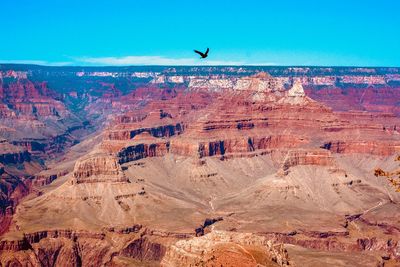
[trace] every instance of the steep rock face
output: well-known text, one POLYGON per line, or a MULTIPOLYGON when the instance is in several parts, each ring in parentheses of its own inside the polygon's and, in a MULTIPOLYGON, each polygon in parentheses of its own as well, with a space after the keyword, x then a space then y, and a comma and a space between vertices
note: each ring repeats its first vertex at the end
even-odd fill
POLYGON ((42 143, 34 140, 19 140, 17 141, 16 141, 11 142, 15 145, 20 146, 28 150, 28 152, 32 153, 39 152, 45 152, 45 144, 42 143))
POLYGON ((18 114, 23 115, 28 117, 33 116, 31 117, 39 116, 43 117, 52 116, 59 116, 60 112, 65 110, 64 106, 60 103, 39 103, 39 102, 34 104, 30 103, 17 103, 13 104, 14 111, 15 109, 17 113, 18 114))
POLYGON ((54 174, 39 174, 34 176, 32 181, 32 185, 40 187, 43 186, 47 185, 51 183, 55 180, 60 177, 68 174, 69 173, 68 170, 64 170, 54 174))
POLYGON ((105 263, 105 257, 110 248, 109 246, 100 236, 76 233, 68 231, 64 235, 63 231, 56 231, 52 233, 44 233, 40 238, 34 239, 29 235, 21 241, 2 241, 0 245, 1 248, 0 259, 2 265, 15 264, 34 266, 99 266, 105 263))
POLYGON ((128 180, 124 175, 116 157, 100 154, 96 154, 90 156, 86 158, 81 159, 76 162, 73 173, 74 178, 74 182, 78 184, 82 183, 105 182, 127 182, 128 180))
POLYGON ((170 146, 169 142, 164 142, 166 143, 152 143, 148 144, 144 143, 139 144, 126 147, 125 147, 118 152, 119 163, 124 163, 141 159, 148 157, 160 157, 165 155, 169 152, 169 148, 170 146))
POLYGON ((8 143, 5 139, 1 139, 0 142, 0 163, 5 164, 3 165, 12 164, 16 164, 25 162, 29 162, 31 160, 31 156, 29 152, 25 150, 21 147, 12 145, 13 144, 8 143))
POLYGON ((101 232, 94 232, 63 230, 57 230, 29 233, 19 240, 2 240, 0 243, 0 264, 7 266, 14 264, 36 266, 118 266, 119 258, 123 258, 138 262, 144 265, 149 264, 154 265, 159 263, 165 254, 166 246, 173 241, 177 241, 176 237, 169 237, 169 233, 162 233, 153 231, 148 229, 144 229, 140 226, 122 232, 116 233, 115 229, 104 230, 101 232), (117 246, 113 246, 106 234, 111 236, 120 242, 117 246))
POLYGON ((182 132, 184 130, 183 129, 182 125, 178 123, 179 124, 173 125, 166 125, 155 128, 147 129, 139 129, 130 133, 130 138, 134 138, 137 135, 143 132, 149 132, 152 136, 157 137, 169 137, 182 132))
POLYGON ((194 140, 179 140, 181 141, 173 140, 171 142, 170 149, 171 153, 178 155, 200 157, 198 158, 214 156, 240 156, 249 153, 259 153, 270 152, 276 149, 296 147, 306 142, 304 139, 289 135, 278 136, 268 136, 264 137, 260 136, 236 138, 221 140, 210 141, 194 140))
POLYGON ((334 153, 360 153, 376 155, 384 156, 388 156, 393 155, 400 152, 400 142, 395 142, 373 141, 337 141, 335 142, 330 142, 323 144, 322 148, 332 151, 334 153))
POLYGON ((54 96, 54 92, 53 92, 47 88, 47 84, 44 82, 35 84, 27 79, 15 79, 8 83, 3 83, 3 91, 5 97, 9 97, 15 99, 26 99, 39 98, 43 96, 54 96))
MULTIPOLYGON (((66 113, 66 108, 61 102, 54 99, 58 97, 54 92, 47 88, 47 84, 44 82, 35 84, 26 78, 21 80, 15 80, 14 82, 10 82, 6 84, 0 84, 3 92, 3 101, 7 103, 9 108, 14 111, 17 116, 29 118, 29 117, 33 117, 59 116, 66 113)), ((7 116, 8 114, 3 114, 7 116)))
POLYGON ((183 132, 184 128, 185 127, 178 123, 174 125, 164 125, 156 127, 148 128, 141 128, 133 130, 121 130, 117 129, 116 131, 110 129, 107 133, 106 138, 110 140, 127 140, 131 139, 140 134, 145 133, 149 133, 151 136, 156 137, 169 137, 183 132))
POLYGON ((334 160, 331 155, 330 151, 318 150, 290 150, 287 154, 282 165, 282 171, 287 172, 291 167, 301 165, 307 165, 328 166, 334 166, 334 160))
MULTIPOLYGON (((117 116, 116 120, 117 124, 107 129, 103 144, 110 153, 120 153, 123 162, 140 159, 150 156, 162 156, 168 153, 185 156, 200 157, 219 156, 230 157, 270 153, 277 149, 284 149, 307 146, 311 148, 309 133, 316 134, 315 138, 324 140, 327 136, 341 138, 348 135, 350 131, 367 130, 362 138, 368 138, 379 135, 382 128, 388 127, 394 133, 394 126, 382 126, 385 115, 373 118, 361 113, 337 113, 306 96, 300 80, 296 79, 290 89, 286 91, 280 81, 265 73, 260 73, 250 77, 235 78, 218 76, 199 78, 198 82, 189 83, 188 94, 199 94, 211 96, 212 101, 208 103, 196 102, 200 108, 190 109, 178 102, 186 92, 178 91, 175 97, 161 101, 155 101, 139 112, 130 111, 127 115, 117 116), (142 142, 135 137, 146 134, 157 139, 162 138, 168 141, 161 141, 142 142), (121 142, 114 141, 134 140, 134 145, 125 145, 121 142), (358 123, 349 123, 355 116, 358 123), (305 134, 298 134, 293 132, 301 132, 307 129, 305 134), (319 129, 323 129, 329 134, 321 133, 319 129), (147 127, 154 124, 159 126, 147 127), (282 132, 288 133, 283 136, 282 132)), ((387 146, 397 147, 393 142, 394 136, 388 136, 387 146)), ((392 115, 386 123, 395 125, 398 119, 392 115)), ((377 153, 380 151, 359 150, 363 153, 377 153)), ((392 153, 397 150, 394 148, 387 153, 392 153)))
POLYGON ((343 88, 337 87, 335 86, 316 90, 312 87, 306 89, 307 94, 312 98, 329 106, 338 111, 361 110, 366 110, 370 112, 386 112, 398 115, 400 114, 400 108, 395 100, 400 98, 400 90, 398 86, 392 88, 384 86, 360 88, 355 88, 351 85, 343 88))
POLYGON ((264 72, 261 72, 249 77, 226 77, 222 76, 200 77, 191 78, 188 86, 189 90, 195 91, 200 90, 205 90, 211 92, 219 93, 228 91, 239 94, 243 92, 246 92, 251 95, 251 99, 256 101, 263 100, 272 99, 273 95, 268 95, 264 94, 267 92, 269 93, 274 92, 278 94, 283 93, 284 89, 283 84, 279 83, 279 80, 274 78, 270 75, 264 72))

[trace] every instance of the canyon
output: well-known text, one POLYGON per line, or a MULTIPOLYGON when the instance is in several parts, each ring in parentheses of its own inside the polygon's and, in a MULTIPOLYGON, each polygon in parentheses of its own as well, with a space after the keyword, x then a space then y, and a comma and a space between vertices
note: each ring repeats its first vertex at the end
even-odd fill
POLYGON ((400 150, 400 68, 300 67, 155 67, 54 67, 3 64, 0 70, 0 266, 11 266, 351 266, 398 266, 400 262, 400 198, 397 180, 400 150))

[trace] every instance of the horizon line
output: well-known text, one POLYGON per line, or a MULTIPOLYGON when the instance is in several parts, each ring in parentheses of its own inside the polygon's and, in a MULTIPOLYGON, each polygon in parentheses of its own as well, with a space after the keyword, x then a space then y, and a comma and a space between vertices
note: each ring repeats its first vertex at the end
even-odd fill
POLYGON ((371 66, 365 65, 295 65, 281 64, 277 65, 265 64, 250 64, 226 65, 222 64, 218 65, 184 65, 179 65, 155 64, 143 64, 121 65, 59 65, 45 64, 23 63, 0 62, 0 66, 11 66, 9 65, 26 66, 44 67, 55 68, 97 68, 95 67, 104 68, 118 68, 141 67, 204 67, 202 68, 211 67, 272 67, 270 68, 279 67, 296 67, 303 68, 307 67, 316 68, 374 68, 400 68, 400 66, 380 65, 371 66))

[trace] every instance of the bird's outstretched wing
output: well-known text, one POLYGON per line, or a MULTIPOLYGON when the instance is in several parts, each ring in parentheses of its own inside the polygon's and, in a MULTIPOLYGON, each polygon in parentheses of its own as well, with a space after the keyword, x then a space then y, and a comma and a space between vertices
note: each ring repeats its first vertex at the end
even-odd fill
POLYGON ((197 50, 194 50, 195 53, 197 53, 203 57, 205 55, 203 53, 197 50))
POLYGON ((205 55, 208 55, 209 49, 208 47, 205 53, 205 55))

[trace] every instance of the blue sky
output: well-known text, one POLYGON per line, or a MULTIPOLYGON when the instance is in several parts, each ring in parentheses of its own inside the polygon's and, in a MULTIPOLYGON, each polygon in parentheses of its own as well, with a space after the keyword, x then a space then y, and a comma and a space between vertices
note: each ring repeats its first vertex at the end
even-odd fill
POLYGON ((186 0, 72 0, 0 0, 0 62, 23 62, 52 65, 170 65, 224 64, 297 65, 400 66, 400 1, 394 0, 373 1, 369 0, 285 0, 275 1, 259 0, 223 1, 213 0, 192 1, 186 0), (209 59, 201 60, 193 53, 193 49, 205 50, 208 46, 211 49, 209 59))

